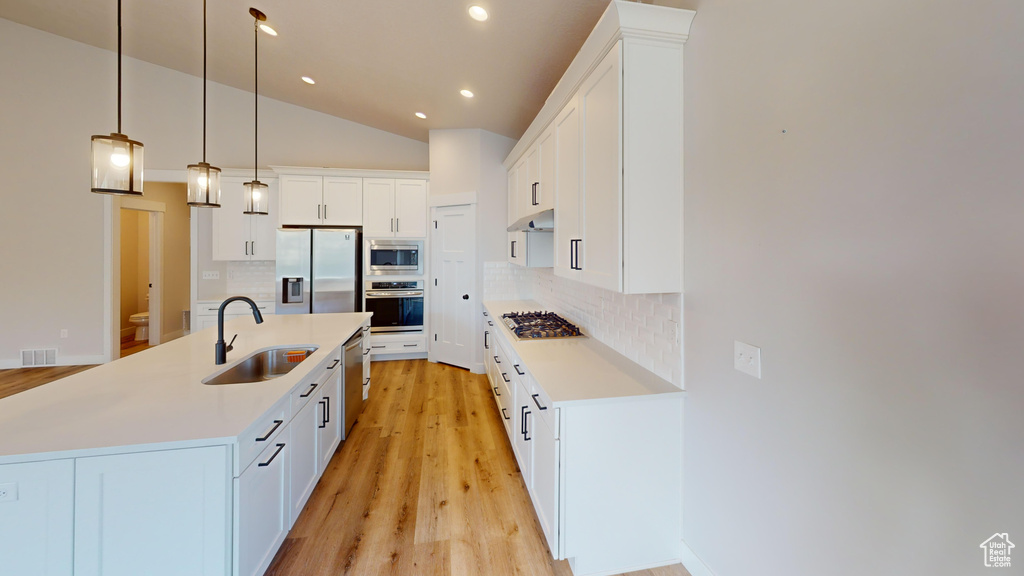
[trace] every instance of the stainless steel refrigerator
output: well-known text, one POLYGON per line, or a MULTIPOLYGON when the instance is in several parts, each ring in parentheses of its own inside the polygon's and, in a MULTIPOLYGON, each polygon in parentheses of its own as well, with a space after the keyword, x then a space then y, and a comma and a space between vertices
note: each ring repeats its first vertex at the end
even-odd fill
POLYGON ((359 229, 320 229, 286 228, 277 230, 276 277, 276 314, 299 314, 361 311, 360 287, 361 282, 360 233, 359 229))

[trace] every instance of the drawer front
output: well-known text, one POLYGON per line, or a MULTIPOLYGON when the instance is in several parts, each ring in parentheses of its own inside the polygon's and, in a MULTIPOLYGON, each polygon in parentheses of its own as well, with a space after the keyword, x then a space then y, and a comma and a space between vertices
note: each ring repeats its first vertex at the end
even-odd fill
POLYGON ((559 411, 553 407, 552 403, 546 393, 532 376, 527 373, 519 378, 521 378, 530 395, 531 406, 538 417, 546 422, 548 426, 554 433, 555 438, 559 438, 558 431, 558 420, 557 416, 559 411))
POLYGON ((289 400, 286 396, 274 406, 269 413, 255 423, 240 436, 239 440, 236 476, 242 471, 268 446, 272 445, 280 433, 285 429, 290 418, 290 405, 289 400))
POLYGON ((291 408, 292 414, 297 414, 305 405, 311 399, 320 395, 318 393, 329 379, 340 369, 340 358, 335 358, 329 360, 325 367, 320 368, 318 372, 314 371, 315 376, 299 387, 291 392, 291 408))
POLYGON ((384 354, 394 354, 420 352, 426 351, 426 346, 424 338, 419 338, 415 340, 402 341, 373 342, 370 347, 371 355, 384 354))

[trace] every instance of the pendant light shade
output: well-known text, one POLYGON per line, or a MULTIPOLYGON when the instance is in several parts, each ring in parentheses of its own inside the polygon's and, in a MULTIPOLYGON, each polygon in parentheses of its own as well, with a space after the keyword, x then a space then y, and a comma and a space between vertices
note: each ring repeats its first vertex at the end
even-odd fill
POLYGON ((143 143, 131 139, 121 132, 121 99, 122 45, 121 0, 117 1, 118 50, 117 65, 117 132, 109 135, 92 135, 91 172, 92 192, 106 194, 141 196, 143 192, 143 143))
POLYGON ((220 178, 221 170, 206 162, 206 125, 207 55, 207 19, 206 0, 202 3, 204 12, 203 21, 204 25, 203 38, 204 42, 203 49, 204 68, 203 85, 203 159, 200 163, 187 165, 187 202, 189 206, 202 207, 220 207, 220 199, 221 191, 220 178))
POLYGON ((254 120, 254 177, 252 181, 244 184, 245 214, 268 215, 269 194, 267 185, 259 181, 257 173, 258 169, 258 40, 260 28, 260 23, 266 21, 266 15, 262 12, 255 8, 250 8, 249 12, 254 18, 254 120))

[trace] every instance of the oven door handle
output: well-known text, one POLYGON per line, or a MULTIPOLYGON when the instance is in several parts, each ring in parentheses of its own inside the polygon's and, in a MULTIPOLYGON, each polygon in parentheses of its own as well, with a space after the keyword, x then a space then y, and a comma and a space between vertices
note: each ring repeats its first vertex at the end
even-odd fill
POLYGON ((366 292, 366 298, 387 298, 409 296, 416 296, 423 297, 423 291, 403 291, 381 292, 368 292, 366 292))

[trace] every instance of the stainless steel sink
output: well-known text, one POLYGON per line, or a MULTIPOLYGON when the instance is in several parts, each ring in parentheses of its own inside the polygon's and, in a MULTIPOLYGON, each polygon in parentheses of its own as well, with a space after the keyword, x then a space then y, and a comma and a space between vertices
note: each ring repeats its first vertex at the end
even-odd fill
POLYGON ((300 346, 283 346, 260 351, 252 354, 223 372, 207 378, 202 381, 206 385, 215 385, 249 383, 269 380, 288 373, 296 367, 311 354, 316 351, 318 347, 300 346))

